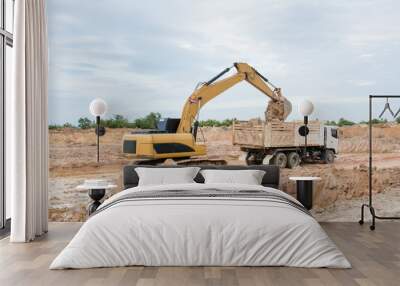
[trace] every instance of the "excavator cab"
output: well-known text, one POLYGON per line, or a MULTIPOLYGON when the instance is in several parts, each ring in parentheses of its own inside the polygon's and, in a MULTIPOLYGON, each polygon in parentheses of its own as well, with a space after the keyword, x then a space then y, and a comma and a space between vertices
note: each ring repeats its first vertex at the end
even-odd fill
POLYGON ((156 129, 152 129, 140 130, 131 131, 130 134, 148 134, 169 133, 176 133, 180 122, 180 118, 163 118, 157 123, 157 127, 156 129))
POLYGON ((161 131, 161 132, 170 133, 176 133, 179 125, 180 123, 180 118, 161 118, 157 125, 157 129, 161 131))

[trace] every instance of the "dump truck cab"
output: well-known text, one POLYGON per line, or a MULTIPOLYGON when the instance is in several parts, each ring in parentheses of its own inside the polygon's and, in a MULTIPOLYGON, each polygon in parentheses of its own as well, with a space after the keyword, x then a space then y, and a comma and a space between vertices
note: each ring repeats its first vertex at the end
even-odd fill
POLYGON ((338 135, 338 128, 335 126, 329 126, 325 125, 324 128, 324 144, 326 149, 332 150, 336 155, 338 152, 338 146, 339 142, 338 135))

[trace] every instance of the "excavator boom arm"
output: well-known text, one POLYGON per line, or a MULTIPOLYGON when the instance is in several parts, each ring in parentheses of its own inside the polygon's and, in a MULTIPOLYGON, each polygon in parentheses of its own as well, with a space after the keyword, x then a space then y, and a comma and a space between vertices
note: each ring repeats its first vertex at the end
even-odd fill
POLYGON ((277 118, 276 119, 284 121, 291 112, 291 105, 289 101, 281 95, 280 89, 275 87, 264 77, 248 64, 244 63, 235 63, 234 66, 237 71, 237 73, 219 81, 218 79, 230 70, 229 67, 194 91, 187 100, 182 111, 181 120, 176 133, 190 133, 193 124, 199 111, 206 103, 225 91, 240 82, 245 80, 270 98, 274 104, 273 109, 268 106, 267 113, 272 113, 267 116, 269 120, 277 118), (275 89, 271 89, 270 85, 275 89))

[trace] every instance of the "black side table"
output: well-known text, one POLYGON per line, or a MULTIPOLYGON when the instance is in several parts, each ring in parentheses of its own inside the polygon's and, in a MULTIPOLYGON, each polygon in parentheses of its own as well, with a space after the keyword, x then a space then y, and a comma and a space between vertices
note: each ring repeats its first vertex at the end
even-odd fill
POLYGON ((84 190, 88 189, 88 193, 89 197, 94 201, 89 204, 87 208, 87 212, 89 216, 97 210, 97 209, 101 204, 100 200, 104 197, 106 193, 106 189, 116 188, 116 185, 112 184, 109 184, 105 182, 104 184, 99 183, 95 184, 88 182, 85 181, 85 183, 81 185, 77 186, 77 189, 84 190))
POLYGON ((87 211, 89 216, 94 212, 97 210, 97 209, 101 204, 100 200, 105 196, 106 190, 107 189, 90 189, 88 192, 89 197, 93 200, 93 202, 89 204, 87 211))
POLYGON ((322 179, 319 177, 289 177, 290 180, 295 181, 296 181, 297 193, 297 200, 301 203, 302 203, 305 208, 309 210, 312 209, 313 203, 313 181, 320 180, 322 179))

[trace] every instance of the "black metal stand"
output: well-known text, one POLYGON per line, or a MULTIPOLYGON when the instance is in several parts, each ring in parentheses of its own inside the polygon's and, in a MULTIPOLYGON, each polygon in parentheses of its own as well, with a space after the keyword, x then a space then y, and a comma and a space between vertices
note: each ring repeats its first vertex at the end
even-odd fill
POLYGON ((100 125, 101 121, 100 120, 100 116, 96 116, 96 125, 95 132, 97 136, 97 161, 99 164, 99 152, 100 154, 99 148, 100 142, 99 140, 100 136, 104 136, 106 132, 106 131, 105 127, 101 126, 100 125))
POLYGON ((312 209, 313 203, 313 180, 298 180, 296 181, 297 193, 297 200, 302 203, 305 208, 309 210, 312 209))
POLYGON ((304 120, 305 132, 305 136, 304 134, 305 140, 304 150, 304 154, 307 158, 307 142, 308 144, 307 140, 308 130, 307 124, 308 126, 308 116, 304 116, 304 120))
POLYGON ((96 127, 97 143, 97 162, 99 162, 99 145, 100 129, 100 116, 96 116, 96 127))
POLYGON ((374 98, 383 98, 387 99, 392 98, 400 98, 400 95, 370 95, 369 98, 369 185, 369 204, 362 204, 361 209, 361 218, 359 222, 361 226, 364 222, 364 207, 369 208, 372 218, 372 224, 370 225, 370 229, 375 230, 375 219, 390 220, 396 220, 400 219, 400 217, 385 217, 376 215, 375 209, 374 209, 372 201, 372 177, 373 173, 372 166, 373 161, 372 158, 372 108, 372 102, 374 98))
POLYGON ((306 159, 308 158, 307 145, 307 136, 309 132, 308 125, 308 116, 304 116, 304 125, 300 127, 298 131, 300 136, 303 136, 304 138, 304 147, 302 150, 302 159, 306 159))
POLYGON ((103 198, 106 192, 106 190, 104 189, 91 189, 89 190, 89 194, 90 198, 94 201, 88 206, 88 213, 89 217, 93 212, 95 212, 97 209, 101 204, 100 200, 103 198))

